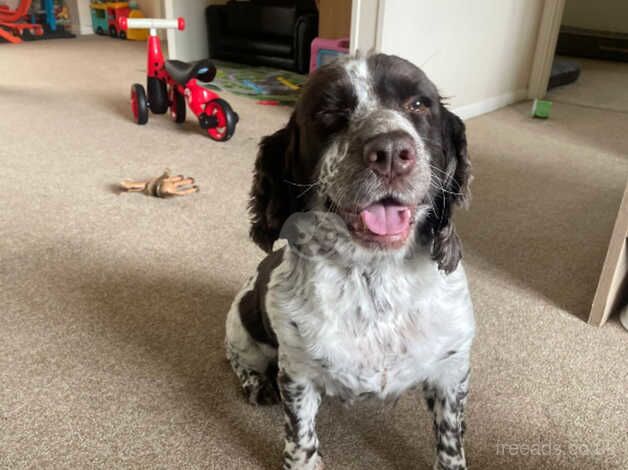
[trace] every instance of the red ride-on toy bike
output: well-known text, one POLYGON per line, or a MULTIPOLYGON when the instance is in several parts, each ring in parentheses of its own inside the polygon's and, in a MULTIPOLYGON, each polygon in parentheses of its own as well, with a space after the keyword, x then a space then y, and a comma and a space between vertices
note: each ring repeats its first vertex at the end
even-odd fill
POLYGON ((131 105, 134 119, 137 124, 144 125, 148 120, 149 109, 153 114, 165 114, 169 107, 171 115, 176 123, 184 123, 186 115, 186 102, 192 112, 197 116, 200 125, 215 141, 228 141, 234 133, 239 118, 226 101, 220 98, 218 94, 203 86, 198 82, 211 82, 215 77, 216 69, 213 63, 206 59, 188 63, 176 60, 164 60, 157 31, 158 28, 183 30, 186 26, 183 18, 171 19, 131 18, 119 17, 118 23, 121 30, 140 28, 150 28, 148 43, 147 80, 147 90, 140 84, 133 84, 131 88, 131 105))

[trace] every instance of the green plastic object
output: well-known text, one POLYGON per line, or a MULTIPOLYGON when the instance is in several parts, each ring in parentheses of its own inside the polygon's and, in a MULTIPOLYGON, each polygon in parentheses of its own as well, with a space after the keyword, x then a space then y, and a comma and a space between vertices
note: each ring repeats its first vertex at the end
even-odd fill
POLYGON ((544 119, 550 118, 549 117, 552 106, 552 102, 551 101, 535 99, 533 103, 532 110, 532 117, 544 119))

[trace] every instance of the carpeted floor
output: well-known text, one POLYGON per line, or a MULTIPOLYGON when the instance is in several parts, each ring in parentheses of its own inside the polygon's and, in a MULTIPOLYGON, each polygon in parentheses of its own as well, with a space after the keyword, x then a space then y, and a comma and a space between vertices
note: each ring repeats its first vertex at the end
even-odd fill
MULTIPOLYGON (((98 37, 0 47, 0 155, 3 169, 0 215, 0 468, 153 468, 278 469, 283 424, 279 407, 255 409, 245 403, 223 355, 224 317, 232 297, 262 256, 247 238, 246 200, 257 141, 286 122, 289 108, 260 106, 247 98, 224 94, 242 118, 233 140, 223 145, 208 140, 191 119, 179 128, 166 116, 153 116, 146 127, 138 127, 129 119, 128 94, 130 83, 143 81, 144 45, 98 37), (123 178, 157 175, 166 167, 196 177, 202 192, 189 197, 167 201, 137 195, 117 195, 110 186, 123 178)), ((628 114, 555 102, 550 121, 530 120, 528 102, 468 121, 468 137, 476 175, 472 208, 457 219, 465 243, 467 268, 477 313, 478 335, 474 347, 467 450, 472 469, 628 469, 628 336, 615 319, 599 330, 584 323, 628 173, 628 114)), ((329 399, 322 407, 318 426, 328 469, 430 469, 433 456, 430 420, 418 395, 408 394, 393 407, 367 402, 348 409, 329 399)), ((627 93, 615 82, 615 93, 627 93)))
POLYGON ((559 103, 578 105, 588 108, 596 108, 628 113, 628 92, 626 92, 628 72, 628 63, 595 60, 583 58, 567 57, 561 58, 579 64, 582 71, 581 78, 576 82, 567 86, 555 88, 548 93, 548 99, 559 103))

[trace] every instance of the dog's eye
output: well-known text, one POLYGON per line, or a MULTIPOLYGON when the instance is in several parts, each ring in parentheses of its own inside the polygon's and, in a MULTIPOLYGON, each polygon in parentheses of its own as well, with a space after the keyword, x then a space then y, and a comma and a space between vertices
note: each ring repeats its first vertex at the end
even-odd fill
POLYGON ((405 107, 409 112, 413 113, 417 113, 417 114, 426 112, 429 108, 431 104, 430 99, 423 97, 414 97, 407 101, 405 107))
POLYGON ((314 116, 314 121, 325 130, 329 132, 334 132, 340 130, 349 122, 350 110, 342 108, 340 109, 327 109, 317 112, 314 116))

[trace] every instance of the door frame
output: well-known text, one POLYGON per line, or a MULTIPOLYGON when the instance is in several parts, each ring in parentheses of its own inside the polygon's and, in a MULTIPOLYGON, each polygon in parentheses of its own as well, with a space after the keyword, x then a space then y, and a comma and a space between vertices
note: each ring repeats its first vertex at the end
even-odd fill
MULTIPOLYGON (((543 9, 537 37, 536 47, 528 85, 528 98, 532 99, 543 98, 546 94, 550 76, 566 0, 544 0, 543 9)), ((361 55, 373 50, 377 50, 381 45, 381 30, 385 0, 353 0, 350 42, 350 53, 361 55)))
POLYGON ((380 33, 382 11, 384 0, 352 0, 352 6, 350 36, 350 53, 353 55, 363 56, 369 52, 377 50, 380 33))
POLYGON ((552 65, 555 55, 557 42, 565 6, 565 0, 545 0, 539 29, 533 63, 530 76, 528 90, 528 98, 533 99, 541 99, 545 97, 551 73, 552 65))

